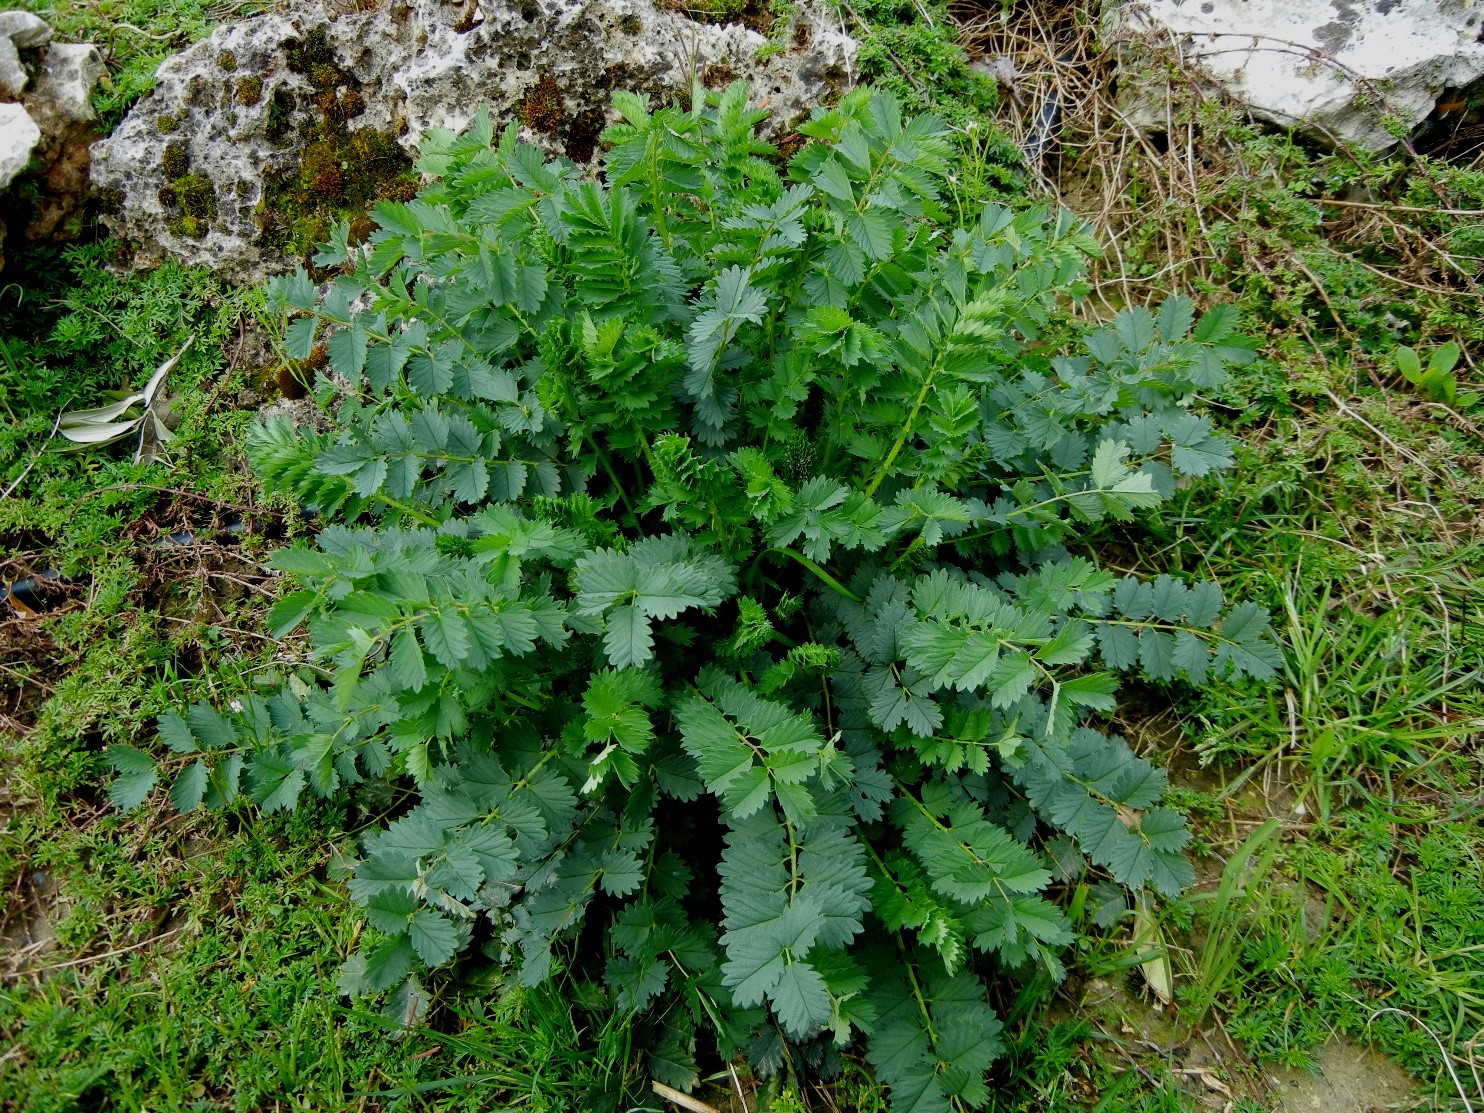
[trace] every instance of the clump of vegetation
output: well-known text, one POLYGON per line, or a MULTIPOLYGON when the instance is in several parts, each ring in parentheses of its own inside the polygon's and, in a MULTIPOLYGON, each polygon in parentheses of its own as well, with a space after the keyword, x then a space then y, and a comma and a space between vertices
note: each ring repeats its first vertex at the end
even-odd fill
POLYGON ((216 198, 215 187, 209 178, 199 174, 193 174, 175 180, 172 184, 182 210, 189 216, 202 220, 209 220, 216 215, 216 198))
POLYGON ((172 181, 186 176, 190 171, 190 159, 188 145, 182 141, 175 141, 166 145, 162 154, 162 170, 167 181, 172 181))
POLYGON ((179 122, 176 116, 166 113, 162 113, 156 119, 156 129, 160 134, 165 135, 173 134, 179 128, 179 122))
POLYGON ((321 91, 332 90, 344 83, 346 75, 338 66, 325 62, 312 65, 307 72, 307 77, 314 88, 321 91))
POLYGON ((716 24, 743 23, 747 26, 749 13, 753 23, 763 21, 767 5, 757 3, 753 0, 691 0, 677 5, 686 15, 700 22, 716 24))
POLYGON ((363 212, 368 204, 379 198, 406 200, 417 190, 417 178, 395 138, 374 129, 344 130, 321 117, 321 125, 307 142, 298 165, 268 176, 258 215, 264 244, 288 256, 306 256, 347 213, 363 212))
POLYGON ((305 76, 317 90, 332 89, 349 81, 348 77, 334 61, 333 51, 329 45, 327 32, 324 26, 317 26, 302 40, 285 44, 286 63, 290 71, 305 76))
POLYGON ((270 141, 280 145, 285 144, 289 139, 292 128, 292 117, 297 107, 296 99, 291 90, 281 87, 275 89, 270 99, 266 117, 265 132, 270 141))
POLYGON ((1241 916, 1230 916, 1218 926, 1231 944, 1230 971, 1214 985, 1229 1030, 1256 1059, 1302 1068, 1311 1066, 1336 1030, 1378 1044, 1425 1080, 1438 1082, 1436 1108, 1448 1108, 1457 1098, 1440 1066, 1434 1035, 1451 1045, 1484 1027, 1484 1010, 1472 992, 1482 974, 1472 955, 1484 941, 1484 894, 1472 865, 1483 846, 1477 830, 1449 822, 1441 810, 1420 799, 1402 804, 1403 825, 1379 808, 1359 807, 1337 817, 1321 845, 1295 845, 1285 856, 1287 868, 1312 890, 1328 894, 1332 903, 1320 913, 1305 904, 1275 868, 1247 895, 1241 916), (1391 862, 1406 862, 1408 877, 1398 879, 1391 862), (1385 986, 1384 1002, 1371 994, 1385 986))
POLYGON ((1007 200, 1025 195, 1025 178, 1022 152, 993 124, 1002 94, 993 78, 971 67, 959 40, 957 26, 944 0, 864 0, 848 9, 860 47, 856 58, 861 82, 892 91, 910 111, 933 112, 951 127, 962 156, 958 161, 955 192, 972 207, 990 199, 1007 200))
POLYGON ((189 150, 185 141, 175 141, 166 145, 162 157, 162 168, 167 184, 159 190, 158 200, 170 215, 169 230, 177 235, 195 238, 205 235, 217 214, 217 198, 215 186, 207 176, 191 173, 189 150))
POLYGON ((990 118, 1000 99, 996 84, 991 77, 970 69, 945 3, 930 3, 926 10, 931 19, 924 19, 918 5, 909 0, 864 0, 852 8, 862 22, 857 26, 862 41, 857 59, 864 80, 890 90, 909 106, 926 110, 930 105, 950 124, 960 128, 990 118))
MULTIPOLYGON (((303 151, 298 163, 268 174, 257 215, 263 244, 282 255, 305 257, 326 238, 337 220, 363 213, 374 199, 406 199, 417 191, 417 178, 395 137, 371 128, 351 129, 351 123, 365 112, 365 101, 352 78, 335 64, 322 27, 287 51, 290 69, 305 76, 314 88, 311 117, 298 129, 303 151)), ((285 143, 293 132, 293 117, 298 105, 290 90, 276 89, 268 107, 268 135, 276 141, 285 143)), ((251 90, 255 98, 261 96, 261 87, 251 90)))
POLYGON ((542 73, 517 107, 516 116, 521 123, 538 133, 559 138, 566 156, 579 163, 588 163, 596 153, 600 136, 606 124, 606 111, 602 105, 593 105, 569 113, 561 86, 548 74, 542 73))
POLYGON ((561 87, 548 73, 541 73, 518 107, 518 115, 522 123, 534 131, 545 134, 554 134, 560 130, 566 119, 565 100, 561 87))
POLYGON ((1156 916, 1175 965, 1174 998, 1190 1024, 1221 1023, 1254 1060, 1311 1066, 1337 1031, 1384 1049, 1429 1086, 1439 1109, 1459 1101, 1449 1071, 1464 1081, 1483 1016, 1476 1004, 1484 970, 1471 956, 1484 937, 1464 924, 1477 894, 1459 888, 1456 904, 1439 898, 1445 872, 1484 842, 1472 803, 1483 710, 1484 640, 1470 632, 1484 597, 1478 578, 1484 441, 1477 412, 1480 274, 1459 257, 1477 248, 1476 224, 1457 215, 1484 204, 1477 164, 1430 155, 1424 137, 1387 155, 1327 148, 1253 120, 1241 105, 1197 87, 1176 54, 1142 75, 1169 103, 1168 129, 1149 134, 1115 111, 1113 58, 1098 41, 1091 7, 1016 4, 1008 20, 975 20, 966 37, 975 54, 1015 59, 1019 96, 1002 100, 995 123, 1027 149, 1039 143, 1038 186, 1093 218, 1110 250, 1092 264, 1089 310, 1101 316, 1180 286, 1203 298, 1231 298, 1251 327, 1267 332, 1266 358, 1211 395, 1225 427, 1240 437, 1233 477, 1181 492, 1179 512, 1154 524, 1139 563, 1207 569, 1234 580, 1280 615, 1287 663, 1276 685, 1259 691, 1241 683, 1179 695, 1163 714, 1189 726, 1189 745, 1169 741, 1173 762, 1191 753, 1183 780, 1200 784, 1209 819, 1198 827, 1215 857, 1237 864, 1254 825, 1267 832, 1261 871, 1244 866, 1223 878, 1219 898, 1175 901, 1156 916))
POLYGON ((263 82, 261 78, 256 76, 247 76, 238 80, 235 86, 235 98, 238 104, 244 107, 250 107, 257 104, 262 98, 263 82))
POLYGON ((130 107, 156 85, 155 72, 166 59, 207 36, 216 25, 258 14, 273 7, 267 0, 112 0, 108 3, 57 3, 53 0, 11 0, 6 6, 32 11, 48 21, 60 41, 97 43, 107 60, 108 78, 93 89, 92 100, 104 132, 116 127, 130 107))
MULTIPOLYGON (((1067 551, 1098 521, 1130 521, 1173 496, 1178 481, 1225 468, 1231 452, 1185 401, 1252 356, 1221 309, 1198 318, 1189 302, 1126 311, 1061 357, 1024 343, 1056 319, 1094 243, 1071 217, 985 206, 967 227, 944 227, 936 213, 953 146, 940 121, 903 116, 890 94, 857 92, 803 126, 814 141, 777 173, 741 82, 685 112, 618 94, 603 186, 553 165, 482 119, 468 137, 428 136, 421 167, 443 178, 410 204, 379 204, 370 257, 351 258, 345 225, 315 260, 347 269, 323 300, 304 273, 272 285, 293 359, 323 343, 333 372, 358 390, 327 435, 269 421, 251 435, 264 483, 331 521, 313 548, 283 549, 273 561, 301 583, 269 616, 278 637, 309 621, 311 654, 326 669, 224 713, 204 704, 160 720, 173 799, 184 810, 245 796, 268 811, 389 781, 416 793, 413 807, 365 842, 350 885, 372 928, 339 977, 346 993, 385 995, 403 1023, 427 1007, 417 968, 443 968, 482 934, 490 956, 528 987, 542 986, 568 962, 603 962, 613 1005, 654 1028, 649 1070, 668 1085, 697 1085, 700 1045, 750 1057, 762 1072, 803 1071, 860 1042, 901 1110, 922 1098, 984 1107, 986 1070, 1003 1049, 985 978, 1035 969, 1056 980, 1074 928, 1058 905, 1040 848, 1060 837, 1127 902, 1147 889, 1174 896, 1191 880, 1183 818, 1162 804, 1165 776, 1098 725, 1116 705, 1117 672, 1193 683, 1270 676, 1278 659, 1259 607, 1228 603, 1217 584, 1116 576, 1067 551)), ((115 801, 137 806, 157 778, 145 754, 115 746, 115 801)))

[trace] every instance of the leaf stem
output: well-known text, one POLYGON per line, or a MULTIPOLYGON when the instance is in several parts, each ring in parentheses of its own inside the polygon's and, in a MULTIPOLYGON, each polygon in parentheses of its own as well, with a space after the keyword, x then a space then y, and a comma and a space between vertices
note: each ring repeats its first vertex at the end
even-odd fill
POLYGON ((864 602, 860 597, 814 561, 791 549, 780 547, 773 547, 765 551, 789 557, 804 567, 833 590, 844 597, 858 604, 864 602))
POLYGON ((442 524, 435 518, 390 496, 379 492, 370 497, 428 526, 436 528, 442 524))
POLYGON ((632 519, 637 522, 639 516, 630 502, 622 482, 616 473, 607 455, 597 442, 594 436, 589 433, 586 438, 593 450, 595 456, 613 484, 615 493, 632 519))
POLYGON ((947 339, 944 346, 925 378, 919 393, 895 442, 865 490, 867 497, 873 496, 886 477, 893 463, 904 447, 919 414, 923 407, 936 375, 942 364, 943 357, 947 350, 947 339))

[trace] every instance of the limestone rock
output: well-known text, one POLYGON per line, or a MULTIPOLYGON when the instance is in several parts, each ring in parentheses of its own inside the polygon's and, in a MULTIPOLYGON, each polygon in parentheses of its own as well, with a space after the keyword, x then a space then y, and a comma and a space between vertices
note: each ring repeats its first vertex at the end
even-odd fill
POLYGON ((143 266, 165 258, 211 266, 230 279, 250 282, 291 265, 264 240, 264 200, 287 175, 299 175, 297 189, 349 190, 350 163, 326 156, 327 133, 338 131, 374 153, 379 134, 396 157, 378 155, 389 181, 402 172, 422 133, 429 128, 462 129, 485 104, 497 122, 523 121, 523 137, 582 163, 591 159, 615 88, 650 93, 660 103, 689 88, 694 75, 715 84, 742 77, 773 114, 776 135, 849 85, 856 44, 831 20, 805 6, 783 47, 764 51, 767 39, 743 26, 709 26, 645 0, 385 0, 377 10, 331 11, 312 2, 226 27, 160 66, 157 87, 93 153, 93 182, 116 202, 104 218, 116 235, 140 244, 136 262, 143 266))
POLYGON ((16 10, 0 12, 0 38, 9 39, 17 49, 30 49, 42 46, 52 39, 52 29, 42 18, 29 12, 16 10))
POLYGON ((44 53, 41 67, 33 93, 26 99, 35 114, 46 114, 65 122, 88 123, 97 118, 90 99, 93 90, 104 73, 104 61, 98 49, 90 44, 74 43, 52 43, 44 53))
POLYGON ((41 129, 21 104, 0 103, 0 188, 6 187, 29 163, 32 153, 41 141, 41 129))
POLYGON ((19 97, 27 84, 28 76, 23 66, 16 45, 9 39, 0 35, 0 94, 12 98, 19 97))
POLYGON ((94 129, 96 116, 90 97, 105 69, 101 54, 91 44, 52 43, 44 50, 35 85, 22 103, 41 129, 43 138, 35 153, 35 182, 25 234, 28 239, 57 238, 72 234, 90 191, 90 145, 99 137, 94 129))
MULTIPOLYGON (((0 12, 0 85, 5 84, 4 64, 16 55, 16 45, 25 50, 36 80, 20 104, 0 104, 0 210, 4 211, 5 225, 0 225, 0 244, 8 229, 31 240, 75 236, 89 189, 89 146, 97 139, 90 96, 105 69, 99 50, 88 44, 52 43, 50 27, 29 12, 0 12), (7 189, 21 170, 28 170, 24 189, 7 189)), ((16 96, 29 74, 20 69, 21 81, 11 80, 6 90, 16 96)))
POLYGON ((0 11, 0 93, 12 98, 19 98, 28 83, 28 75, 22 64, 19 51, 41 47, 50 41, 53 32, 46 22, 32 13, 21 11, 0 11))
MULTIPOLYGON (((1409 131, 1428 117, 1445 90, 1462 88, 1484 76, 1484 43, 1479 42, 1484 10, 1480 0, 1116 0, 1110 17, 1119 38, 1176 46, 1185 62, 1207 72, 1216 84, 1261 116, 1282 126, 1297 126, 1318 138, 1383 151, 1398 141, 1383 121, 1390 117, 1409 131)), ((1165 118, 1163 103, 1156 107, 1134 105, 1134 116, 1162 122, 1165 118)))

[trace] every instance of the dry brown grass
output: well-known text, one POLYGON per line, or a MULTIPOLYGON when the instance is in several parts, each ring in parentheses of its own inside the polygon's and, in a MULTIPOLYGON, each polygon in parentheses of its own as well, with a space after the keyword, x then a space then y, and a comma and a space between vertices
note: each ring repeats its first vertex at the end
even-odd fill
MULTIPOLYGON (((1284 187, 1281 166, 1255 161, 1222 123, 1253 129, 1262 125, 1220 93, 1174 40, 1134 47, 1126 33, 1108 34, 1088 0, 1018 0, 1005 8, 991 1, 959 4, 953 9, 965 51, 992 70, 1014 68, 996 123, 1024 151, 1041 153, 1027 162, 1032 187, 1091 220, 1107 246, 1107 256, 1094 270, 1096 313, 1145 302, 1174 288, 1198 293, 1225 285, 1235 268, 1276 283, 1295 273, 1309 281, 1313 300, 1328 306, 1331 295, 1300 247, 1259 235, 1269 223, 1259 206, 1265 190, 1284 187), (1218 256, 1212 232, 1216 228, 1253 230, 1218 256)), ((1476 301, 1484 297, 1478 260, 1457 257, 1437 229, 1439 218, 1472 219, 1484 216, 1484 209, 1449 206, 1447 184, 1436 180, 1411 143, 1405 140, 1388 170, 1356 163, 1354 177, 1380 179, 1379 186, 1353 187, 1344 195, 1319 196, 1331 251, 1346 253, 1403 297, 1411 293, 1476 301), (1429 177, 1440 205, 1409 206, 1384 193, 1386 175, 1429 177)), ((1317 63, 1344 67, 1332 56, 1293 43, 1272 48, 1300 50, 1317 63)), ((1443 137, 1446 152, 1464 151, 1467 131, 1456 128, 1443 137)), ((1346 322, 1338 312, 1325 323, 1345 338, 1346 322)))

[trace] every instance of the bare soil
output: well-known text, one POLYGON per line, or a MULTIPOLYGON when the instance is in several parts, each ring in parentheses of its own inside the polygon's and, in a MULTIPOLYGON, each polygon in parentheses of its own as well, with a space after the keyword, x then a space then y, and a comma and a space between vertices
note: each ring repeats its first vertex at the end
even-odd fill
POLYGON ((1415 1085, 1404 1070, 1376 1052, 1362 1048, 1344 1039, 1335 1039, 1320 1053, 1317 1071, 1268 1070, 1272 1096, 1277 1098, 1276 1113, 1370 1113, 1417 1108, 1415 1085))

